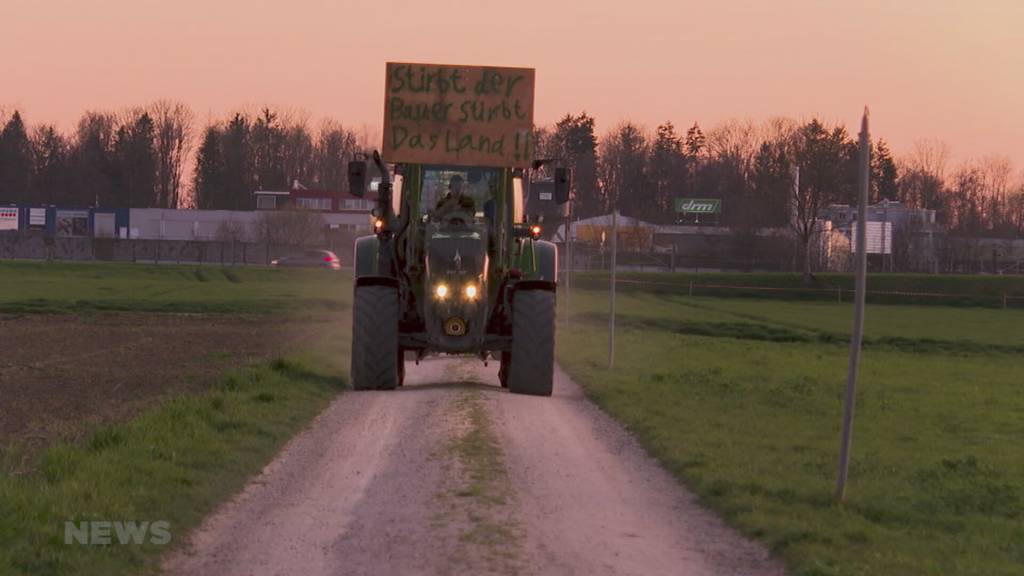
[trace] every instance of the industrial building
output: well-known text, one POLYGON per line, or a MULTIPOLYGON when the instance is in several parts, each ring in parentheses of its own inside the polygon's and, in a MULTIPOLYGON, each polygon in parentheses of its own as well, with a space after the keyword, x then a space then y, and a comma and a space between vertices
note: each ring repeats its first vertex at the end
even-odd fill
POLYGON ((117 260, 159 259, 167 257, 184 261, 204 261, 210 252, 227 255, 232 262, 258 263, 302 245, 311 245, 347 253, 356 237, 372 232, 371 214, 374 198, 358 198, 344 192, 309 190, 296 183, 289 191, 257 191, 253 193, 253 210, 185 210, 150 208, 69 208, 57 206, 0 206, 0 257, 117 260), (275 214, 301 215, 300 225, 306 229, 296 232, 293 219, 289 230, 276 233, 274 229, 281 220, 275 214), (230 248, 209 245, 230 243, 230 248))

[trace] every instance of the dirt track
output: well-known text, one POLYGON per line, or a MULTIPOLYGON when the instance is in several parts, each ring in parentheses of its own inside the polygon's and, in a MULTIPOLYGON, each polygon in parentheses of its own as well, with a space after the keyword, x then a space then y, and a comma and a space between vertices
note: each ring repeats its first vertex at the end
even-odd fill
POLYGON ((553 399, 514 396, 497 387, 496 369, 471 360, 432 360, 408 367, 407 386, 395 392, 347 393, 338 399, 236 498, 222 507, 164 563, 171 574, 595 574, 752 575, 783 574, 762 548, 746 541, 703 510, 610 419, 587 402, 576 385, 559 372, 553 399))

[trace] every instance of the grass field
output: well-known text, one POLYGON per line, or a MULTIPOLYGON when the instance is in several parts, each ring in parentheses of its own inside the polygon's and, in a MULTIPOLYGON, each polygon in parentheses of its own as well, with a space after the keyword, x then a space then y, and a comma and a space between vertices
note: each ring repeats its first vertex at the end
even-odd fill
MULTIPOLYGON (((1023 294, 1019 278, 877 277, 871 286, 963 294, 949 306, 869 305, 848 500, 842 507, 833 498, 851 307, 828 299, 808 300, 798 291, 754 299, 742 291, 687 294, 691 275, 626 275, 619 301, 616 369, 606 370, 607 294, 600 274, 579 277, 571 299, 572 327, 559 329, 559 361, 607 411, 630 427, 654 456, 733 525, 768 544, 798 575, 897 574, 1019 574, 1024 572, 1024 380, 1024 309, 994 309, 993 293, 1023 294)), ((351 276, 320 271, 114 264, 0 263, 0 316, 27 318, 37 313, 91 316, 106 312, 273 315, 308 318, 320 332, 306 352, 228 374, 206 392, 171 398, 124 422, 98 427, 80 441, 51 445, 30 474, 19 473, 10 449, 0 460, 0 574, 152 573, 165 546, 88 546, 63 544, 65 520, 168 520, 173 544, 221 500, 239 489, 284 443, 337 394, 346 373, 351 276)), ((788 275, 694 275, 704 283, 799 287, 799 278, 788 275)))
POLYGON ((894 574, 1024 574, 1024 346, 1024 311, 934 306, 871 305, 867 311, 865 348, 859 385, 851 475, 846 506, 837 505, 833 497, 852 305, 838 303, 688 296, 661 289, 646 291, 634 288, 619 295, 615 370, 607 370, 607 292, 577 290, 573 292, 571 328, 559 331, 558 359, 600 405, 626 424, 664 465, 732 524, 763 541, 799 575, 894 574))
MULTIPOLYGON (((137 574, 157 572, 159 559, 169 545, 89 545, 65 543, 65 522, 102 521, 168 521, 172 547, 178 543, 213 507, 238 490, 269 461, 286 440, 300 430, 339 393, 345 382, 349 350, 348 314, 351 298, 351 276, 323 271, 200 268, 179 266, 84 264, 0 263, 0 325, 6 317, 30 322, 35 313, 101 315, 111 310, 143 321, 150 314, 186 312, 190 315, 269 314, 279 319, 301 317, 311 334, 306 349, 225 374, 210 388, 198 393, 172 396, 145 409, 127 421, 103 424, 72 441, 59 441, 31 457, 35 464, 26 472, 18 445, 0 448, 0 574, 137 574)), ((198 354, 213 354, 217 350, 197 350, 198 354)), ((274 326, 272 320, 252 326, 274 326)))
MULTIPOLYGON (((789 273, 680 273, 669 274, 618 273, 619 291, 677 294, 690 292, 692 284, 693 295, 723 298, 748 298, 784 300, 851 301, 854 279, 851 274, 825 273, 815 275, 810 284, 805 284, 802 275, 789 273)), ((870 274, 868 282, 868 303, 874 303, 1001 308, 1005 305, 1012 308, 1024 309, 1024 276, 986 276, 895 274, 870 274)), ((589 290, 605 290, 608 284, 608 272, 583 272, 573 274, 573 284, 589 290)))
POLYGON ((118 263, 51 263, 0 261, 0 313, 38 312, 69 313, 100 311, 259 313, 341 310, 351 301, 351 276, 346 273, 323 270, 199 266, 153 265, 118 263))

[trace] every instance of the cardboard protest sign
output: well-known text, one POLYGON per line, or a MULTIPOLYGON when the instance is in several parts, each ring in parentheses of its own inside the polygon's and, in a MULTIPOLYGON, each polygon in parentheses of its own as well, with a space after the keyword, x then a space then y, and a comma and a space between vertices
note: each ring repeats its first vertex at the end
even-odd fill
POLYGON ((382 154, 388 162, 477 166, 500 166, 527 167, 532 159, 532 141, 534 86, 534 69, 524 68, 482 67, 400 63, 388 63, 386 67, 386 97, 382 154))

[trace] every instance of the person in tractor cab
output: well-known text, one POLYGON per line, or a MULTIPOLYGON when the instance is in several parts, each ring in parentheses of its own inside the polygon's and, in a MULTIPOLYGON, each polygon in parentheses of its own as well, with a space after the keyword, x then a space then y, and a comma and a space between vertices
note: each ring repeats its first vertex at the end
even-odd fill
POLYGON ((469 214, 471 219, 475 212, 475 200, 470 196, 463 193, 463 177, 457 174, 452 176, 449 182, 449 191, 438 202, 434 214, 436 218, 440 219, 455 212, 463 212, 469 214))

